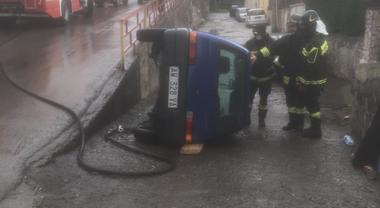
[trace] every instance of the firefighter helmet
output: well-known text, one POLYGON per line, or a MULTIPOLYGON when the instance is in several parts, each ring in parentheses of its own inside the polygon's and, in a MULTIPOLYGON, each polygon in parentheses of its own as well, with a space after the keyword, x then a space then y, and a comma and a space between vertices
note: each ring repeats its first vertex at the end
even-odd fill
POLYGON ((265 34, 266 32, 266 26, 267 28, 266 24, 262 24, 258 25, 255 25, 252 30, 253 33, 255 34, 259 33, 257 34, 265 34))
POLYGON ((305 11, 301 18, 301 20, 302 24, 306 25, 310 25, 315 24, 319 19, 320 21, 320 17, 318 13, 314 10, 308 10, 306 11, 305 11))

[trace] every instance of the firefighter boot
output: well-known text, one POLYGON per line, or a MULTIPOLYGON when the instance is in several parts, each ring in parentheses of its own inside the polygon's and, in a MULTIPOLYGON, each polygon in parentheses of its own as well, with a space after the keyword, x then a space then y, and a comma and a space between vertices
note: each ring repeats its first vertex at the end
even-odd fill
POLYGON ((289 113, 289 121, 287 125, 282 127, 282 130, 286 131, 290 131, 296 129, 296 115, 293 113, 289 113))
POLYGON ((265 126, 265 120, 267 112, 267 110, 259 110, 259 128, 265 128, 266 124, 265 126))
POLYGON ((304 119, 305 115, 303 114, 297 114, 295 117, 295 130, 299 132, 302 132, 304 128, 304 119))
POLYGON ((307 138, 314 139, 320 139, 322 135, 321 126, 321 119, 311 118, 311 124, 310 128, 304 130, 302 134, 302 136, 307 138))

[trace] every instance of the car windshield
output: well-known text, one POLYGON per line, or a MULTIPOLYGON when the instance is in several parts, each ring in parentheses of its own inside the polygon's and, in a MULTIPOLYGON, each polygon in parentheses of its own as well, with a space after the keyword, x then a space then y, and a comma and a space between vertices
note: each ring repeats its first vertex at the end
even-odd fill
POLYGON ((247 9, 245 8, 239 8, 237 9, 239 13, 246 13, 247 11, 247 9))
POLYGON ((265 15, 265 14, 264 10, 249 10, 248 13, 248 15, 252 16, 257 15, 265 15))

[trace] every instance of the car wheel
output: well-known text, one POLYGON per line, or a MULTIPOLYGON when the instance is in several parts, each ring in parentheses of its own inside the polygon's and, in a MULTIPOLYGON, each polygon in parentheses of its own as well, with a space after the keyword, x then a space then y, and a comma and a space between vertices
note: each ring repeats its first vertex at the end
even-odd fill
POLYGON ((164 31, 167 29, 145 29, 137 31, 137 40, 144 42, 155 42, 161 40, 164 34, 164 31))

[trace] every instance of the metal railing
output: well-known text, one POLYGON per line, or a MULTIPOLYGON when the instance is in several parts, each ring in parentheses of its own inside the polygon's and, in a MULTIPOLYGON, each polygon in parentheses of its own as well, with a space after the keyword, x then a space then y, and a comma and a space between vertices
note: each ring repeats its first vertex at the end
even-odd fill
POLYGON ((130 53, 132 49, 135 54, 135 49, 138 42, 136 35, 137 30, 152 27, 156 25, 159 19, 165 15, 168 12, 177 6, 180 0, 155 0, 146 4, 131 12, 120 20, 120 27, 121 63, 122 68, 124 68, 125 59, 126 55, 130 53))

